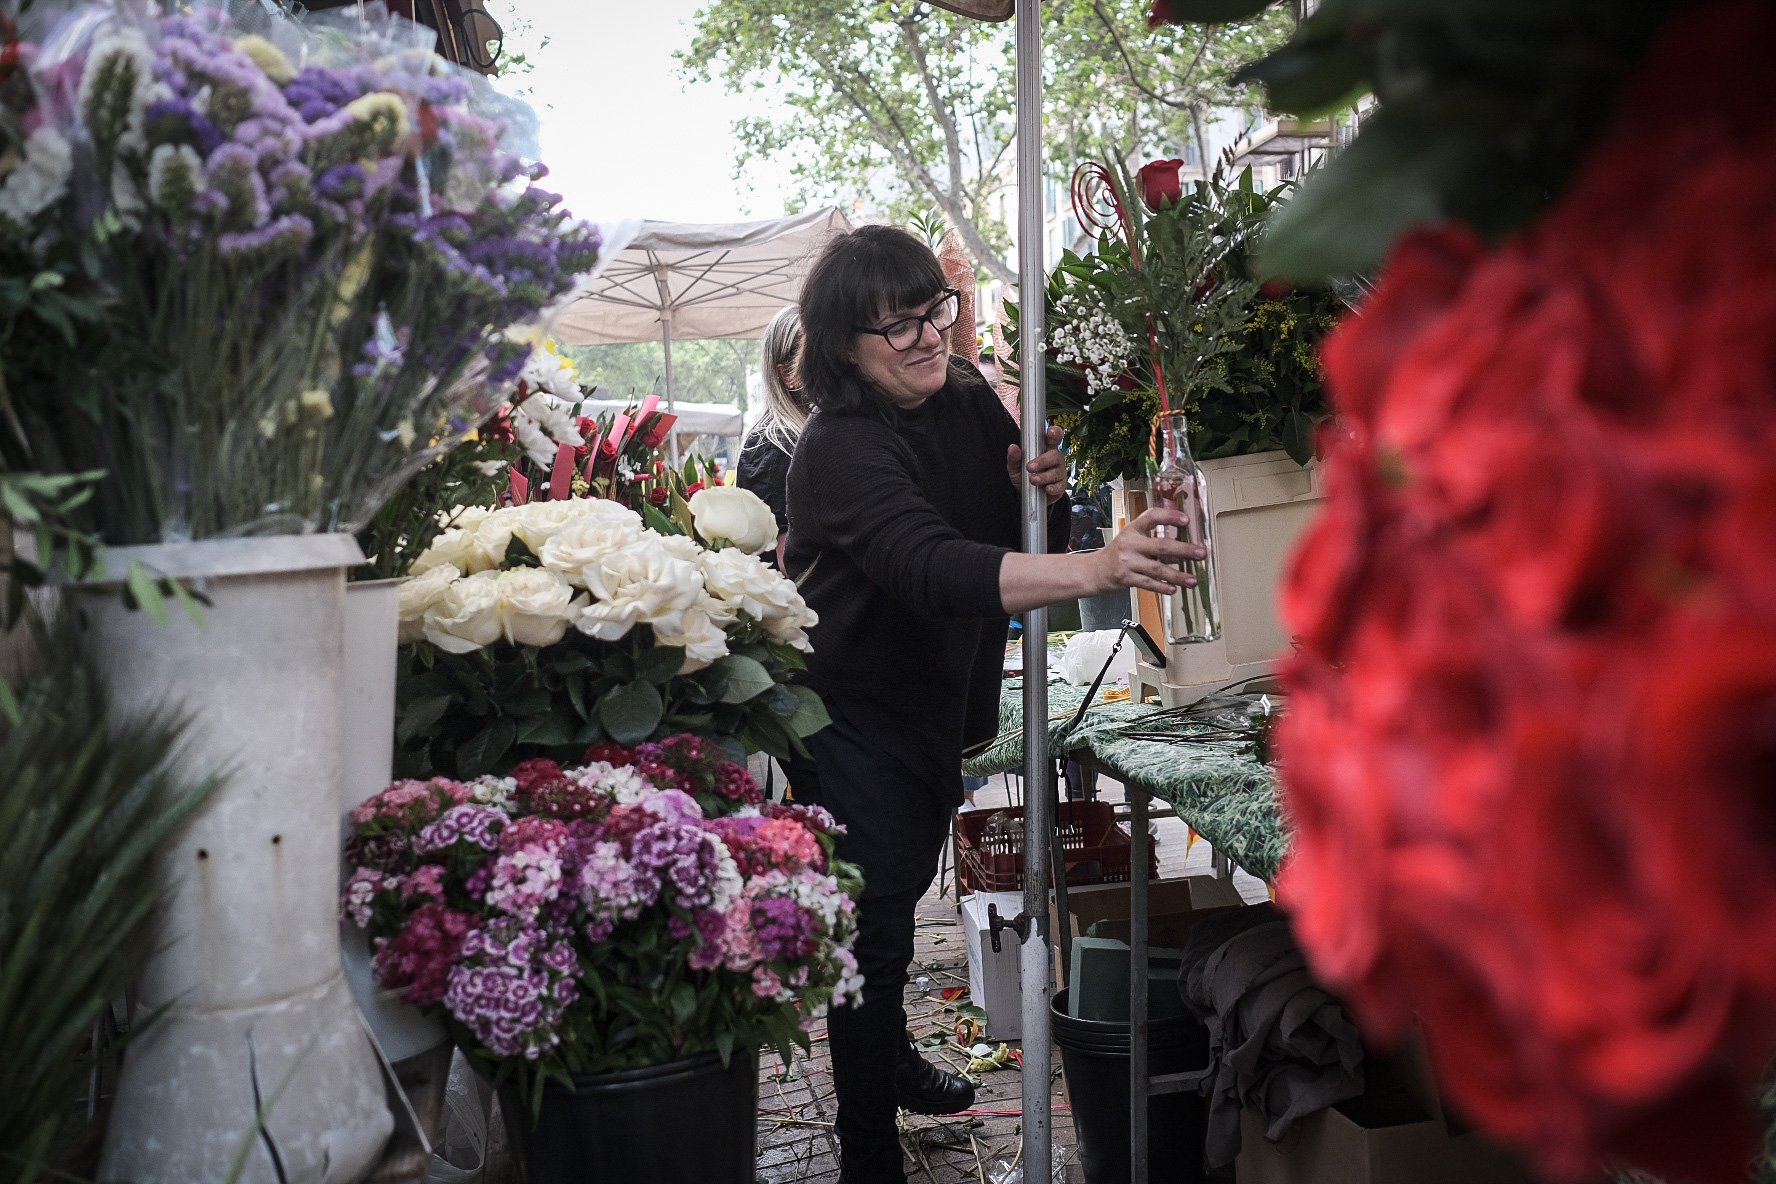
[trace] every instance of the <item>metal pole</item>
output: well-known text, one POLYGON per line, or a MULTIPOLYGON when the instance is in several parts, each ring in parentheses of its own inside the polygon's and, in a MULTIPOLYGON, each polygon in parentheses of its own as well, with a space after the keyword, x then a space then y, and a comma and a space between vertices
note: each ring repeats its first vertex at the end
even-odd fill
POLYGON ((1130 783, 1126 791, 1131 810, 1130 995, 1130 1057, 1129 1080, 1130 1110, 1130 1184, 1149 1184, 1149 1100, 1151 1093, 1149 1066, 1149 842, 1149 802, 1146 790, 1130 783))
MULTIPOLYGON (((1046 672, 1048 637, 1046 609, 1036 608, 1023 615, 1025 777, 1024 912, 1028 922, 1020 956, 1023 1043, 1022 1096, 1024 1181, 1047 1184, 1052 1180, 1050 982, 1048 887, 1052 797, 1048 787, 1052 773, 1047 732, 1048 702, 1046 672)), ((1018 219, 1022 448, 1028 459, 1044 450, 1046 420, 1044 326, 1043 183, 1041 64, 1041 0, 1018 0, 1015 14, 1018 219)), ((1045 496, 1033 483, 1026 482, 1023 495, 1023 544, 1027 553, 1045 552, 1048 513, 1045 496)))
MULTIPOLYGON (((662 314, 664 361, 664 368, 666 391, 667 413, 675 415, 675 393, 672 358, 672 315, 670 309, 663 309, 662 314)), ((678 443, 678 433, 676 424, 668 434, 667 442, 670 461, 674 469, 678 468, 680 461, 678 443)))

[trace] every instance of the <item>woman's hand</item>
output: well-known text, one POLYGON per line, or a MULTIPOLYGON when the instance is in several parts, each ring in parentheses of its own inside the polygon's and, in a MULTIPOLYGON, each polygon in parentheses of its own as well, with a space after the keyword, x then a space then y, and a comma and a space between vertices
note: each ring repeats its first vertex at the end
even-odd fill
POLYGON ((1102 582, 1099 592, 1109 592, 1132 587, 1167 594, 1177 588, 1195 586, 1196 578, 1177 567, 1181 561, 1206 559, 1206 548, 1169 538, 1152 537, 1153 528, 1165 526, 1180 530, 1188 526, 1187 516, 1177 510, 1154 507, 1146 511, 1133 520, 1100 551, 1090 553, 1098 563, 1098 574, 1102 582))
POLYGON ((1021 446, 1016 444, 1009 446, 1007 456, 1007 470, 1014 487, 1020 488, 1025 475, 1042 490, 1048 503, 1052 504, 1065 494, 1067 482, 1067 460, 1058 448, 1064 434, 1058 426, 1050 426, 1045 431, 1046 450, 1025 466, 1021 446))

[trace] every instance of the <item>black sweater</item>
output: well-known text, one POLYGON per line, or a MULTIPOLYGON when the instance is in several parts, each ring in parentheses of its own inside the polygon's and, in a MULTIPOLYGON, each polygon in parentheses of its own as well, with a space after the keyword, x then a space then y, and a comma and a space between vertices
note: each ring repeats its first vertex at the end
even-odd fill
MULTIPOLYGON (((799 439, 788 478, 790 522, 785 564, 821 621, 813 631, 808 681, 864 733, 945 799, 960 804, 960 751, 996 732, 1007 619, 1000 601, 999 572, 1003 556, 1021 545, 1020 494, 1007 478, 1005 454, 1020 432, 977 370, 953 358, 946 387, 915 411, 813 416, 799 439)), ((1049 548, 1063 550, 1069 521, 1064 498, 1050 512, 1049 548)))

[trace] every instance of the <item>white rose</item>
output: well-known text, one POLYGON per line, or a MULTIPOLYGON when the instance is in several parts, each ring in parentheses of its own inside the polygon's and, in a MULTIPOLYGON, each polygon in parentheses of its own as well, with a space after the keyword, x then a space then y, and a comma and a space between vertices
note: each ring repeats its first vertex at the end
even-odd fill
POLYGON ((683 611, 695 605, 703 592, 703 576, 696 565, 671 556, 654 542, 645 538, 608 554, 580 572, 596 601, 584 609, 575 624, 583 632, 603 640, 615 640, 626 635, 636 624, 643 623, 671 629, 680 628, 683 611))
POLYGON ((635 543, 643 537, 644 529, 641 516, 616 502, 599 499, 585 499, 567 503, 576 507, 574 516, 548 539, 536 553, 546 569, 561 573, 577 584, 585 585, 583 572, 612 553, 635 543))
POLYGON ((451 564, 467 575, 496 568, 502 564, 512 535, 511 509, 490 512, 465 511, 458 519, 456 526, 439 534, 413 564, 408 574, 418 575, 442 564, 451 564))
POLYGON ((485 571, 472 574, 452 582, 426 612, 422 624, 424 637, 438 648, 451 653, 467 653, 494 643, 502 634, 498 611, 498 572, 485 571))
POLYGON ((398 589, 399 599, 400 641, 404 643, 418 640, 423 634, 422 619, 428 610, 441 599, 451 584, 461 576, 459 569, 449 563, 443 563, 402 581, 398 589))
POLYGON ((771 568, 755 556, 732 550, 704 553, 701 562, 706 588, 710 594, 763 623, 768 623, 796 616, 806 611, 806 607, 794 583, 771 568))
POLYGON ((501 630, 506 639, 514 644, 532 646, 549 646, 561 640, 569 622, 584 606, 584 597, 576 599, 574 588, 560 574, 536 568, 519 568, 499 573, 497 613, 501 630))
POLYGON ((577 511, 572 500, 550 500, 511 507, 505 514, 512 534, 521 540, 533 554, 539 554, 544 545, 561 529, 576 519, 577 511))
POLYGON ((768 635, 777 642, 790 645, 804 652, 812 652, 813 646, 805 631, 818 623, 818 614, 804 606, 799 612, 766 622, 764 626, 768 635))
POLYGON ((768 506, 754 494, 738 487, 716 486, 700 490, 690 497, 689 506, 697 534, 714 546, 730 545, 751 554, 758 554, 775 545, 778 534, 775 519, 768 506))
POLYGON ((687 653, 678 673, 686 674, 701 670, 729 653, 727 637, 721 623, 711 617, 705 606, 709 601, 706 596, 701 603, 684 611, 676 627, 665 625, 655 625, 655 639, 661 646, 682 646, 687 653))

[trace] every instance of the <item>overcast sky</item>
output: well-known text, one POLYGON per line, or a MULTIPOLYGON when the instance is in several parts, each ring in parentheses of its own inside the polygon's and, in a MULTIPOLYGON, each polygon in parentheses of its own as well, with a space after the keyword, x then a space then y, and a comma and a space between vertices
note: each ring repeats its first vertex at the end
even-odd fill
POLYGON ((752 166, 746 186, 730 179, 738 151, 729 129, 736 118, 758 111, 744 98, 728 98, 719 83, 687 83, 680 78, 672 54, 690 45, 697 0, 499 0, 487 7, 502 22, 513 10, 536 26, 530 40, 547 33, 551 43, 533 56, 537 67, 528 76, 503 85, 526 87, 541 120, 541 159, 551 168, 550 184, 564 194, 578 217, 599 221, 629 217, 716 222, 771 217, 784 212, 786 180, 781 170, 752 166))

